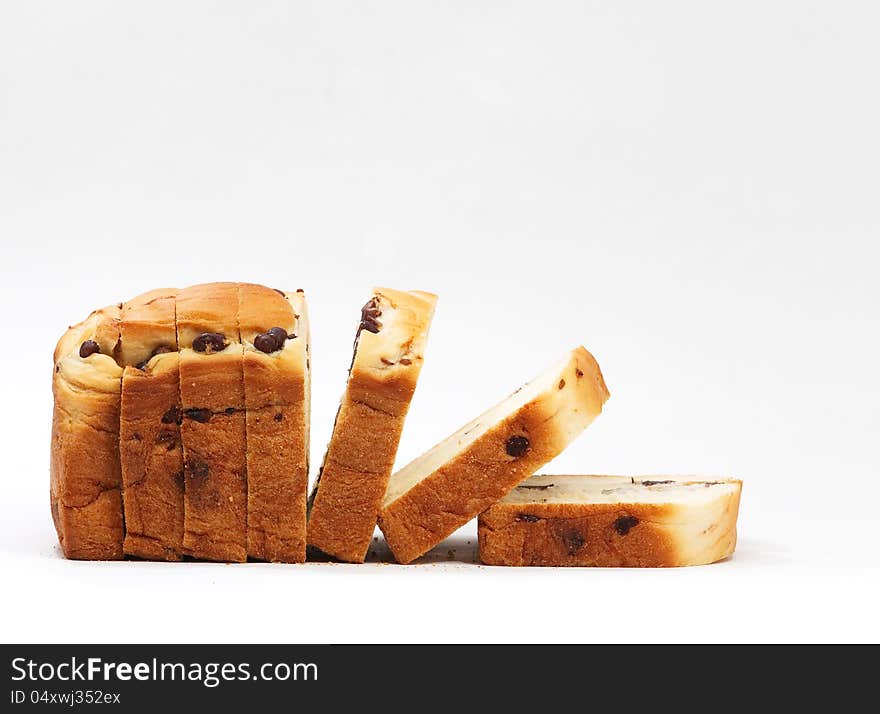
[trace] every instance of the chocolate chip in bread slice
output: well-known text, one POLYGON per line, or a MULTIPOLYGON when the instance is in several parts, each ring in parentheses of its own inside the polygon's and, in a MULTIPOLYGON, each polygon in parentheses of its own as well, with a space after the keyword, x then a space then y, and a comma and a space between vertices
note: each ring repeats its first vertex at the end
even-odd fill
POLYGON ((238 283, 211 283, 186 288, 178 293, 176 299, 176 323, 180 362, 181 430, 185 475, 183 547, 186 553, 198 559, 243 562, 247 557, 247 489, 245 396, 243 372, 243 354, 238 323, 238 283))
POLYGON ((306 550, 306 503, 308 483, 310 398, 309 330, 304 292, 300 291, 289 293, 258 285, 240 284, 239 289, 238 321, 243 349, 243 369, 246 413, 248 489, 247 494, 247 555, 255 559, 279 562, 304 562, 306 550))
POLYGON ((577 347, 541 375, 391 476, 379 516, 379 525, 396 559, 403 564, 416 559, 495 502, 557 455, 597 417, 609 395, 597 362, 585 348, 577 347))
POLYGON ((377 287, 363 309, 356 335, 353 359, 322 467, 311 495, 308 529, 309 545, 328 555, 347 562, 363 562, 376 525, 377 516, 393 466, 405 420, 422 366, 424 350, 436 300, 436 295, 419 291, 407 292, 377 287))
POLYGON ((480 515, 478 528, 480 556, 483 563, 490 565, 525 566, 671 567, 713 563, 734 553, 737 537, 736 527, 742 482, 734 479, 700 480, 690 477, 653 476, 645 477, 570 475, 539 475, 528 479, 480 515))
POLYGON ((50 500, 53 519, 64 555, 70 559, 109 560, 122 559, 124 533, 119 452, 119 425, 122 379, 122 370, 115 358, 119 340, 120 305, 113 305, 94 312, 84 321, 68 329, 57 344, 54 355, 53 388, 54 404, 51 437, 50 481, 50 500))
POLYGON ((124 551, 126 555, 153 560, 178 561, 183 556, 184 502, 183 449, 181 444, 180 425, 182 418, 175 312, 176 289, 156 289, 126 302, 122 307, 119 358, 124 367, 123 375, 119 446, 122 476, 125 523, 124 551))

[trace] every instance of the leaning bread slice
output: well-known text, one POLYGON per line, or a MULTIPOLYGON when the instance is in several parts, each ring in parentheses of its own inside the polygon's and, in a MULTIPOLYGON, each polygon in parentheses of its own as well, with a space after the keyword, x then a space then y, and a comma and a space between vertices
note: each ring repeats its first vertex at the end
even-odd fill
POLYGON ((309 334, 305 298, 302 292, 284 293, 260 285, 240 284, 239 289, 239 326, 243 348, 243 366, 246 407, 247 453, 247 551, 250 558, 276 562, 304 562, 306 548, 306 501, 308 482, 309 416, 309 334))
POLYGON ((734 552, 737 537, 736 526, 742 481, 730 479, 702 481, 689 477, 553 476, 541 475, 530 478, 480 515, 478 528, 480 556, 483 563, 490 565, 525 566, 667 567, 707 564, 726 558, 734 552))
POLYGON ((308 528, 308 543, 322 552, 344 561, 363 562, 375 528, 378 513, 393 465, 406 416, 422 366, 425 344, 436 301, 436 295, 418 291, 406 292, 376 287, 371 298, 363 308, 355 342, 355 349, 345 392, 341 401, 324 461, 313 491, 308 528))
POLYGON ((393 475, 390 479, 379 518, 379 525, 396 559, 406 564, 425 553, 458 528, 476 516, 557 455, 597 417, 609 395, 597 362, 585 348, 579 346, 537 378, 393 475))
POLYGON ((122 474, 125 527, 124 553, 128 555, 153 560, 177 561, 183 555, 184 499, 183 454, 180 433, 180 416, 179 360, 175 324, 175 289, 156 289, 126 302, 122 309, 119 356, 124 366, 119 444, 122 474))
POLYGON ((119 423, 122 370, 114 356, 119 340, 120 305, 114 305, 94 312, 83 322, 70 328, 59 341, 54 354, 53 392, 54 402, 51 442, 50 478, 50 498, 53 519, 61 547, 67 559, 109 560, 122 558, 124 533, 119 456, 119 423))
POLYGON ((238 283, 213 283, 190 287, 179 292, 176 299, 177 338, 180 352, 180 389, 182 412, 181 432, 183 448, 185 484, 183 546, 187 554, 199 559, 223 561, 245 561, 247 556, 247 488, 245 399, 242 366, 243 354, 238 325, 238 283))

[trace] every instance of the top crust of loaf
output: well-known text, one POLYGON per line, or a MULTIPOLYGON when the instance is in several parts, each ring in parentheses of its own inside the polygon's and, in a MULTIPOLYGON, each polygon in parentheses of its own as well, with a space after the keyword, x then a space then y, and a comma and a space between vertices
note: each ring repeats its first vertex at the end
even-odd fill
POLYGON ((178 343, 181 350, 191 348, 195 338, 204 333, 214 332, 223 334, 230 342, 239 342, 238 311, 238 283, 209 283, 190 287, 180 291, 177 296, 176 314, 178 343))
POLYGON ((158 349, 177 351, 177 345, 175 319, 175 299, 177 288, 163 288, 149 291, 126 302, 122 305, 119 359, 124 366, 146 365, 158 349))

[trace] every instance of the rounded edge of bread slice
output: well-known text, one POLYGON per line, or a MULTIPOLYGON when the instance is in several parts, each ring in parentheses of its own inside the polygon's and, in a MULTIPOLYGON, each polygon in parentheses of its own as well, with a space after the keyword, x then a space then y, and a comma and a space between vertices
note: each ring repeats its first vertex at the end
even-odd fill
POLYGON ((92 560, 117 560, 123 557, 124 528, 119 453, 119 420, 122 380, 122 370, 115 358, 118 349, 121 303, 93 311, 87 319, 69 328, 57 343, 53 356, 53 412, 50 460, 50 502, 53 520, 63 554, 69 559, 92 560))
POLYGON ((701 479, 690 476, 645 476, 539 475, 528 479, 480 515, 478 525, 480 559, 486 565, 525 566, 635 567, 676 567, 708 564, 727 558, 734 552, 737 539, 737 521, 742 482, 736 479, 701 479))

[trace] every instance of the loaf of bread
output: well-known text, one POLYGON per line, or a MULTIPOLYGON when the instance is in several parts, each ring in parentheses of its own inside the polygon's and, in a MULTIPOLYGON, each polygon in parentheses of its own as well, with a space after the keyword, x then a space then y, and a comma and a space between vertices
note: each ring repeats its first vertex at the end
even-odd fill
POLYGON ((180 399, 179 366, 175 313, 176 289, 161 289, 149 292, 125 303, 122 308, 119 357, 123 365, 122 398, 119 443, 122 473, 125 526, 124 554, 145 559, 175 561, 183 557, 184 499, 183 452, 180 434, 180 399))
POLYGON ((50 474, 50 499, 59 541, 67 558, 117 559, 127 555, 148 559, 179 560, 184 556, 221 561, 242 561, 248 558, 297 562, 304 560, 309 408, 308 329, 304 296, 241 283, 213 283, 180 290, 162 289, 98 311, 65 333, 55 351, 53 381, 54 404, 50 474))
POLYGON ((304 292, 283 293, 258 285, 239 285, 239 329, 242 342, 247 444, 247 555, 254 559, 279 562, 304 562, 306 553, 306 503, 308 486, 310 395, 309 364, 309 329, 304 292))
POLYGON ((51 437, 50 481, 50 504, 59 542, 66 557, 73 559, 110 560, 122 558, 124 533, 119 450, 119 426, 122 380, 122 369, 114 358, 119 342, 120 305, 113 305, 94 312, 84 321, 68 329, 59 341, 54 352, 53 390, 54 404, 51 437))
POLYGON ((689 477, 554 476, 542 475, 528 479, 480 515, 478 527, 480 560, 487 565, 528 566, 667 567, 706 564, 726 558, 734 552, 737 536, 736 526, 742 482, 731 479, 702 481, 689 477))
POLYGON ((609 395, 597 362, 585 348, 579 346, 541 375, 391 476, 379 516, 379 525, 396 559, 405 564, 425 553, 458 528, 476 516, 557 455, 597 417, 609 395))
POLYGON ((393 466, 403 426, 422 366, 424 349, 436 299, 433 294, 417 291, 407 292, 377 287, 362 311, 346 388, 338 410, 331 438, 319 476, 312 493, 308 527, 308 544, 324 553, 346 562, 363 562, 376 525, 377 516, 393 466))

